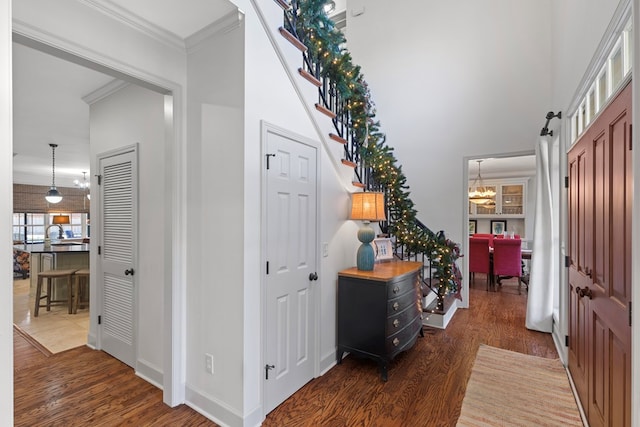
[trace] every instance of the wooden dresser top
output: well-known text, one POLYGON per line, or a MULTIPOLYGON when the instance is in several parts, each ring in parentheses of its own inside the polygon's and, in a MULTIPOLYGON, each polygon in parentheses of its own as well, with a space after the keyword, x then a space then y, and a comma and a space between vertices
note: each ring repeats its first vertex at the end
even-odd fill
POLYGON ((387 281, 393 278, 417 271, 424 265, 420 262, 406 261, 394 260, 394 261, 375 263, 373 271, 366 271, 358 270, 356 266, 339 272, 338 276, 358 278, 369 280, 383 281, 387 281))

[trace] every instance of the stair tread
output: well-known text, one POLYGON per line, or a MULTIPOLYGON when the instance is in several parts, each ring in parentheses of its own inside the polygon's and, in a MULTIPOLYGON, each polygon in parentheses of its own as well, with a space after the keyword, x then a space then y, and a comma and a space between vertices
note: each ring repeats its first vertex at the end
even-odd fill
POLYGON ((317 87, 321 87, 321 81, 317 79, 317 78, 307 71, 299 67, 298 71, 301 76, 311 83, 317 87))
POLYGON ((307 48, 303 43, 287 30, 283 27, 279 27, 279 31, 282 36, 303 53, 307 51, 307 48))
POLYGON ((348 142, 347 140, 333 133, 330 133, 329 136, 331 139, 339 143, 344 144, 346 145, 348 142))
POLYGON ((336 114, 327 108, 317 103, 316 102, 315 106, 317 110, 326 115, 332 119, 336 118, 336 114))

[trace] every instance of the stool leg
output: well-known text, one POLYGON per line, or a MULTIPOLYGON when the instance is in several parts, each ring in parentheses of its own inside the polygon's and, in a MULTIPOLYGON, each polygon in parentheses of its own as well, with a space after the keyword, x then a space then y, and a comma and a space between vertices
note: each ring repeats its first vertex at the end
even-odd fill
POLYGON ((79 280, 80 280, 78 276, 74 276, 73 279, 73 314, 77 314, 78 303, 79 297, 79 280))
POLYGON ((47 280, 47 286, 46 305, 46 311, 50 311, 51 309, 51 299, 53 284, 53 278, 46 278, 47 280))
POLYGON ((38 317, 40 304, 42 285, 42 281, 43 279, 40 275, 37 279, 37 284, 35 298, 34 317, 38 317))
POLYGON ((68 294, 68 314, 72 314, 74 313, 73 306, 74 295, 73 288, 73 280, 72 276, 67 276, 66 278, 68 294))

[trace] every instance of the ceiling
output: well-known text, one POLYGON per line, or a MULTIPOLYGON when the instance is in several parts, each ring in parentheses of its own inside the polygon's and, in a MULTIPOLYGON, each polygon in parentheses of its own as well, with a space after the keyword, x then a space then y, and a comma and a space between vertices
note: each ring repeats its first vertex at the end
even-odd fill
MULTIPOLYGON (((42 185, 51 185, 52 175, 52 153, 49 143, 59 144, 56 150, 56 185, 60 187, 73 187, 73 180, 82 180, 82 172, 89 172, 89 105, 82 99, 115 79, 110 76, 13 42, 13 175, 15 183, 42 185)), ((150 28, 171 33, 182 40, 233 11, 237 8, 227 0, 184 0, 179 2, 174 0, 93 0, 85 4, 98 4, 103 12, 125 17, 129 21, 150 28)))
POLYGON ((536 160, 535 155, 525 155, 521 156, 494 158, 474 159, 468 161, 469 167, 468 176, 471 181, 478 176, 478 160, 482 160, 480 168, 482 178, 490 179, 493 178, 508 178, 534 176, 536 173, 536 160))
MULTIPOLYGON (((89 172, 89 106, 82 98, 114 81, 113 77, 13 42, 13 122, 14 182, 26 184, 51 185, 52 164, 50 143, 58 144, 56 151, 56 185, 60 187, 72 187, 74 180, 82 180, 82 172, 89 172)), ((99 5, 101 11, 123 17, 129 21, 145 27, 167 32, 183 40, 237 8, 226 0, 93 0, 88 5, 99 5)), ((519 158, 499 159, 486 159, 482 165, 482 177, 502 176, 506 173, 529 171, 535 174, 535 159, 531 156, 519 158)), ((477 164, 471 160, 469 172, 470 179, 477 173, 477 164)), ((344 0, 336 0, 337 10, 343 10, 346 6, 344 0)))

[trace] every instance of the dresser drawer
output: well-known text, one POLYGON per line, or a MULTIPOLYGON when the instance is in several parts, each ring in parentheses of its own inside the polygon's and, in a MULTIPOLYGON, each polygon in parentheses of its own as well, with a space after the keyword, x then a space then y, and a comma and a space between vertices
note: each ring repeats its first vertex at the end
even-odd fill
POLYGON ((416 315, 421 315, 421 310, 419 306, 419 302, 414 299, 412 302, 414 304, 407 305, 402 311, 397 314, 392 315, 388 317, 386 325, 386 336, 390 336, 395 334, 404 328, 409 324, 415 321, 416 315))
POLYGON ((393 281, 387 284, 388 298, 391 299, 395 298, 415 288, 415 283, 417 279, 415 274, 411 274, 393 281))
POLYGON ((422 327, 422 323, 420 319, 420 314, 418 313, 412 318, 413 320, 402 329, 395 334, 387 337, 385 343, 386 352, 389 359, 393 358, 396 354, 410 347, 414 344, 419 332, 422 327))
POLYGON ((417 291, 415 287, 411 287, 402 294, 393 298, 388 300, 387 305, 387 315, 392 316, 405 310, 409 306, 415 304, 419 299, 417 291))

